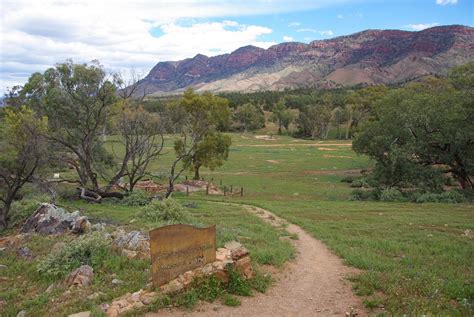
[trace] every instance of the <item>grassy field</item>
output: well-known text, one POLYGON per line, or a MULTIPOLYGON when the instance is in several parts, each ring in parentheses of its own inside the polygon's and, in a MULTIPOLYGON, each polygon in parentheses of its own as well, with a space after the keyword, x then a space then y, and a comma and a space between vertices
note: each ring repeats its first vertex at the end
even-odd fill
MULTIPOLYGON (((33 235, 26 238, 23 245, 29 247, 35 256, 34 260, 26 260, 17 257, 14 250, 2 252, 1 264, 8 266, 1 271, 0 296, 7 304, 0 312, 0 316, 15 316, 21 310, 26 310, 29 316, 62 316, 90 309, 98 315, 97 305, 107 302, 128 292, 136 291, 148 284, 150 276, 150 260, 131 260, 112 252, 108 254, 106 259, 95 272, 94 282, 89 286, 71 293, 60 284, 62 277, 55 278, 42 276, 36 270, 37 262, 49 253, 59 243, 66 243, 72 240, 73 236, 45 237, 33 235), (59 285, 50 293, 44 292, 53 282, 59 285), (111 282, 115 277, 125 282, 114 286, 111 282), (94 294, 99 294, 93 298, 87 298, 94 294)), ((280 266, 294 256, 294 249, 287 239, 279 239, 288 235, 284 228, 274 228, 240 207, 201 201, 188 211, 202 224, 218 224, 217 237, 218 246, 223 246, 227 241, 238 240, 250 250, 254 264, 280 266)), ((138 229, 150 229, 152 225, 139 218, 137 208, 106 203, 99 205, 92 205, 81 202, 65 202, 59 204, 70 210, 78 209, 91 218, 122 226, 127 230, 138 229)), ((182 305, 189 305, 186 294, 181 297, 182 305)))
MULTIPOLYGON (((334 140, 320 141, 300 140, 284 136, 275 136, 271 139, 259 138, 251 134, 232 134, 233 143, 228 162, 222 167, 214 171, 202 168, 201 174, 207 180, 213 179, 213 184, 236 188, 244 187, 244 196, 209 196, 199 193, 188 196, 178 194, 174 196, 181 202, 195 201, 198 207, 190 210, 200 223, 217 223, 219 245, 236 238, 249 248, 256 264, 280 265, 292 257, 294 251, 290 244, 279 238, 287 234, 283 228, 272 228, 235 205, 225 205, 216 202, 242 203, 263 207, 300 226, 315 237, 322 240, 349 265, 359 268, 362 273, 353 279, 354 291, 364 299, 368 307, 382 307, 394 314, 471 315, 474 302, 474 206, 470 204, 440 204, 388 203, 350 201, 352 188, 340 181, 345 177, 360 175, 359 170, 370 167, 370 162, 366 157, 355 155, 347 141, 334 140)), ((17 258, 12 254, 6 254, 6 265, 13 268, 2 274, 16 282, 0 286, 0 296, 20 308, 28 308, 39 313, 51 310, 59 315, 77 311, 78 306, 86 310, 125 291, 137 290, 150 275, 145 269, 150 263, 138 263, 139 268, 124 269, 119 277, 134 279, 122 289, 110 288, 110 268, 104 267, 103 277, 86 292, 92 293, 98 289, 105 293, 99 299, 78 301, 77 297, 60 308, 52 300, 61 300, 61 294, 43 292, 52 281, 38 279, 33 263, 20 260, 19 266, 13 265, 17 258), (22 272, 20 279, 13 279, 18 272, 22 272), (138 269, 139 273, 131 272, 138 269)), ((90 217, 136 229, 149 229, 151 225, 141 220, 137 213, 137 208, 111 204, 91 205, 80 202, 61 202, 66 208, 81 210, 90 217)), ((155 175, 165 174, 173 155, 170 137, 164 155, 150 168, 155 175)), ((45 238, 29 242, 33 251, 45 255, 56 241, 45 238)), ((114 137, 109 137, 109 150, 114 137)), ((126 264, 114 264, 122 269, 126 264)), ((157 176, 156 182, 165 182, 157 176)), ((13 309, 5 315, 14 315, 13 309)))
POLYGON ((221 168, 215 171, 201 171, 206 179, 214 178, 214 183, 237 187, 244 187, 245 196, 216 197, 197 194, 191 197, 196 200, 200 199, 239 202, 263 207, 302 227, 317 238, 322 240, 349 265, 362 269, 363 273, 353 280, 354 289, 357 294, 363 296, 368 307, 383 307, 388 311, 398 314, 417 314, 426 313, 450 315, 470 315, 474 301, 474 214, 474 206, 470 204, 428 204, 365 202, 350 201, 351 187, 341 181, 344 177, 358 175, 356 170, 369 167, 370 163, 367 158, 356 155, 345 141, 330 140, 322 142, 299 140, 288 137, 273 136, 273 140, 260 140, 251 135, 233 135, 233 145, 229 161, 221 168))

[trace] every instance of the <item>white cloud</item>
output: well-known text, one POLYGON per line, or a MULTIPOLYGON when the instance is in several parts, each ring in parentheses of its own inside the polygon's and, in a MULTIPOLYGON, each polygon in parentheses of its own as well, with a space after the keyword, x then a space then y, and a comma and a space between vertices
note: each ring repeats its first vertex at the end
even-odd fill
POLYGON ((295 31, 300 32, 308 32, 318 34, 322 36, 333 36, 334 34, 332 30, 319 30, 308 28, 302 28, 295 31))
POLYGON ((288 25, 288 27, 297 27, 301 25, 301 23, 299 22, 290 22, 288 25))
POLYGON ((42 71, 58 62, 71 58, 76 62, 86 62, 97 58, 107 69, 117 71, 133 68, 138 72, 146 74, 158 61, 177 60, 201 53, 211 56, 230 52, 242 46, 249 44, 265 48, 276 43, 261 39, 273 31, 268 27, 256 25, 243 25, 231 19, 236 16, 271 14, 309 10, 332 5, 336 2, 343 3, 352 2, 357 0, 347 0, 295 1, 290 4, 283 0, 261 1, 256 1, 251 5, 246 1, 190 0, 139 0, 131 1, 109 0, 99 1, 95 0, 52 1, 1 0, 0 19, 0 94, 9 86, 25 83, 31 72, 42 71), (227 21, 217 21, 218 17, 227 17, 227 21), (211 18, 216 22, 207 22, 211 18))
POLYGON ((454 5, 458 3, 458 0, 436 0, 436 4, 444 6, 447 5, 454 5))
POLYGON ((338 19, 342 19, 345 17, 341 14, 338 14, 337 17, 338 19))
POLYGON ((294 38, 290 36, 285 35, 284 37, 283 35, 283 40, 286 42, 290 42, 294 41, 294 38))
POLYGON ((410 24, 405 26, 409 28, 410 29, 415 31, 419 31, 439 25, 439 23, 421 23, 419 24, 410 24))

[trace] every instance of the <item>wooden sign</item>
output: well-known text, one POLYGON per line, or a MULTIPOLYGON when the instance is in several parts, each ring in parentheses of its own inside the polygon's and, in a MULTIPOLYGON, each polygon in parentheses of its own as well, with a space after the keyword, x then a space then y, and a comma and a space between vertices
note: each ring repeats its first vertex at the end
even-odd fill
POLYGON ((170 225, 154 229, 149 232, 151 255, 153 284, 157 287, 162 285, 183 273, 216 260, 216 229, 215 225, 205 228, 199 228, 188 225, 176 224, 178 225, 170 225))

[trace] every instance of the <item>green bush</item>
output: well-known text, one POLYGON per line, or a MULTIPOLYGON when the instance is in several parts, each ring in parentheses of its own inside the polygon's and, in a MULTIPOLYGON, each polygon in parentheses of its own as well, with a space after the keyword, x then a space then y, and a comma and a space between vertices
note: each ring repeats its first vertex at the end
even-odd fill
POLYGON ((42 274, 57 278, 63 277, 81 265, 89 265, 95 269, 99 267, 108 257, 110 253, 110 241, 98 232, 93 233, 81 236, 60 248, 53 251, 45 258, 39 261, 37 265, 37 271, 42 274))
POLYGON ((453 190, 451 191, 447 191, 440 194, 440 201, 446 203, 462 203, 467 201, 466 197, 458 191, 453 190))
POLYGON ((34 213, 41 203, 50 203, 50 196, 46 195, 38 195, 32 197, 28 199, 23 199, 18 201, 14 201, 11 206, 10 213, 10 220, 9 224, 12 228, 23 224, 29 216, 30 216, 34 213))
POLYGON ((125 197, 122 201, 122 203, 128 206, 144 206, 150 203, 151 199, 151 198, 146 192, 139 190, 138 190, 131 193, 125 197))
POLYGON ((397 202, 404 201, 406 200, 402 193, 398 190, 393 188, 388 188, 381 191, 380 194, 379 200, 381 201, 388 202, 397 202))
POLYGON ((375 192, 376 191, 370 190, 356 189, 352 191, 351 194, 350 200, 357 201, 377 200, 378 198, 375 192))
POLYGON ((441 193, 432 193, 430 192, 422 194, 417 197, 415 197, 415 201, 418 203, 426 203, 430 202, 437 203, 460 203, 468 201, 468 200, 461 192, 454 190, 450 191, 448 191, 441 193))
POLYGON ((193 219, 191 215, 180 203, 170 197, 161 201, 155 200, 140 209, 139 216, 150 222, 157 223, 169 224, 184 223, 192 223, 193 219))

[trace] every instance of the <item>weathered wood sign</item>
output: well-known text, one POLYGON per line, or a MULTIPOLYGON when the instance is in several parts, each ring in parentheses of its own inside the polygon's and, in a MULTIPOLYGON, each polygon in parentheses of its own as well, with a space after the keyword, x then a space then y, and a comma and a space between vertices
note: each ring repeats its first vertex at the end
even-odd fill
POLYGON ((170 225, 151 230, 149 233, 151 254, 153 285, 160 286, 185 272, 212 262, 216 260, 216 229, 215 225, 205 228, 199 228, 188 225, 170 225))

